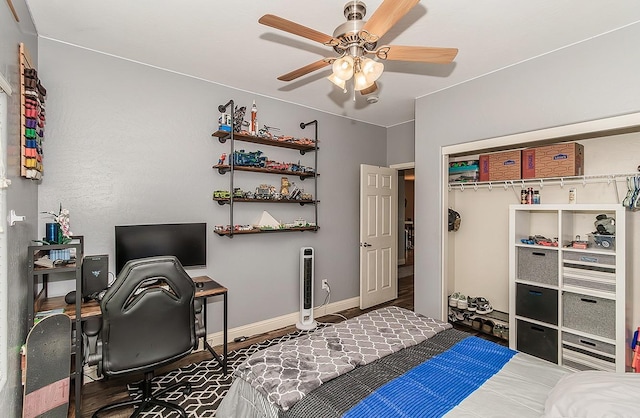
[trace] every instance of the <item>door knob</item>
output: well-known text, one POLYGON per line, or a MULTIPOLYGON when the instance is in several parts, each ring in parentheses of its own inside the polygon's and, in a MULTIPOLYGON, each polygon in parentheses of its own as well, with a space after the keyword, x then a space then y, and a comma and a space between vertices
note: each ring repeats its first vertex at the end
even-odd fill
POLYGON ((371 247, 372 245, 365 242, 366 243, 361 243, 360 246, 365 247, 371 247))

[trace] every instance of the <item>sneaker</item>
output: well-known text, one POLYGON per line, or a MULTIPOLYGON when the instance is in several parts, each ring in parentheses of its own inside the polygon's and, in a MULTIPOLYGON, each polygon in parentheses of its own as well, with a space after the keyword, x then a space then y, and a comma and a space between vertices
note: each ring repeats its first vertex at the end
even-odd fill
POLYGON ((462 310, 466 310, 468 306, 467 297, 463 294, 460 293, 457 302, 457 308, 462 310))
POLYGON ((493 309, 491 305, 487 299, 480 297, 478 298, 477 299, 477 308, 476 312, 479 314, 487 314, 493 311, 493 309))
POLYGON ((455 322, 464 321, 465 319, 464 315, 459 311, 451 309, 449 309, 448 318, 450 322, 455 322))
POLYGON ((458 297, 459 299, 459 294, 460 293, 456 292, 449 296, 449 306, 453 307, 457 307, 458 297))
POLYGON ((477 300, 476 298, 468 297, 467 299, 468 305, 467 310, 471 312, 476 312, 477 310, 477 300))

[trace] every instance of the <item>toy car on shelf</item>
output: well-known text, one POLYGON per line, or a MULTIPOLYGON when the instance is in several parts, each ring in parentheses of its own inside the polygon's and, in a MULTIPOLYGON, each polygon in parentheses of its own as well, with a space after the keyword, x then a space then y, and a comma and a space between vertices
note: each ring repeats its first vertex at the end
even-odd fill
POLYGON ((262 155, 262 151, 248 152, 244 151, 246 150, 236 150, 233 155, 234 161, 234 165, 241 166, 264 167, 267 159, 267 157, 262 155))
POLYGON ((602 234, 592 233, 588 235, 590 241, 596 246, 604 249, 611 250, 615 249, 615 235, 608 235, 602 234))
POLYGON ((226 190, 217 190, 213 192, 213 198, 216 199, 226 199, 230 198, 230 192, 226 190))
POLYGON ((558 245, 558 238, 550 239, 540 235, 536 235, 534 236, 530 236, 526 238, 521 239, 521 242, 525 244, 557 247, 558 245))

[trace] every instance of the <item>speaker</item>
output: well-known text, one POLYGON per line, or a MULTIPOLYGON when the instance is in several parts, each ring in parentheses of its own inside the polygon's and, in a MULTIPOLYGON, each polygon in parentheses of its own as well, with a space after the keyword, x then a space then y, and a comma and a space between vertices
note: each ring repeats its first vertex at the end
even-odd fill
POLYGON ((300 320, 296 323, 296 327, 301 330, 309 330, 313 329, 317 326, 317 322, 314 320, 313 305, 314 271, 314 249, 311 247, 302 247, 300 251, 300 320))
POLYGON ((91 256, 84 256, 82 264, 82 294, 84 298, 86 298, 96 294, 108 287, 108 255, 93 255, 91 256))

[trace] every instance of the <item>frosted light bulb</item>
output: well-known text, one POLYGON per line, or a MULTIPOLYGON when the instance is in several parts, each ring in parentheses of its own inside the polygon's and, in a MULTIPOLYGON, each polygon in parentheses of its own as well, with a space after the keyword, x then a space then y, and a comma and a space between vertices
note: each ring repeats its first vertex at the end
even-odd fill
POLYGON ((372 83, 376 81, 381 75, 384 69, 384 65, 381 63, 368 58, 363 60, 362 68, 362 72, 366 75, 365 76, 368 82, 372 83))
POLYGON ((344 90, 345 89, 346 81, 338 77, 334 74, 331 74, 331 75, 327 77, 327 79, 337 86, 344 90))
POLYGON ((359 91, 365 89, 373 84, 373 81, 368 81, 367 78, 363 72, 359 72, 354 75, 354 90, 359 91))
POLYGON ((353 75, 354 61, 351 56, 347 55, 334 61, 332 65, 333 74, 339 78, 346 81, 350 79, 353 75))

